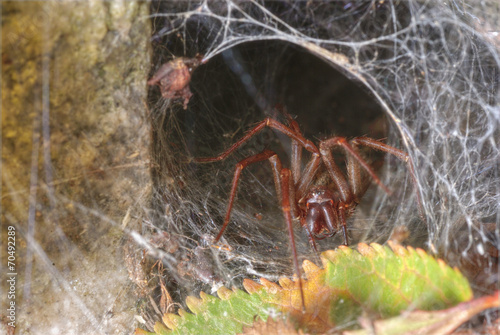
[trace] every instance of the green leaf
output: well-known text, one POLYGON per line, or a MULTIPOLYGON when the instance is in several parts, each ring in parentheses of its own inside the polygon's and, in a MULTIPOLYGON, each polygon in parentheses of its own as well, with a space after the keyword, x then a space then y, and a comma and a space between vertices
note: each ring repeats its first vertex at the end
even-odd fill
MULTIPOLYGON (((390 242, 392 249, 375 244, 369 246, 365 244, 358 244, 358 252, 342 246, 336 251, 328 251, 323 254, 329 261, 325 266, 326 270, 325 285, 337 289, 337 297, 332 297, 332 311, 342 310, 346 300, 357 302, 364 311, 383 318, 397 315, 406 309, 437 310, 452 306, 472 298, 472 292, 467 281, 458 270, 448 266, 441 260, 436 260, 421 249, 405 248, 390 242)), ((337 324, 347 322, 345 315, 333 313, 332 317, 337 324)), ((358 314, 354 313, 350 319, 357 318, 358 314)))
POLYGON ((164 324, 173 330, 167 332, 163 330, 160 331, 155 328, 155 333, 160 334, 231 334, 241 332, 243 326, 251 326, 259 316, 262 320, 266 320, 272 307, 268 304, 263 303, 260 299, 258 295, 250 295, 238 289, 229 290, 224 287, 218 290, 218 294, 219 298, 200 292, 201 300, 191 296, 186 299, 186 303, 190 310, 193 314, 180 310, 179 315, 171 314, 165 314, 163 317, 164 324))
POLYGON ((165 314, 163 318, 164 325, 159 323, 155 326, 155 334, 230 334, 242 332, 243 326, 248 327, 258 320, 266 321, 269 315, 286 317, 300 328, 312 332, 324 332, 334 327, 350 324, 359 327, 357 321, 363 312, 373 318, 377 319, 395 316, 406 310, 434 310, 450 307, 472 298, 472 292, 467 281, 458 270, 448 266, 441 260, 436 260, 420 249, 406 248, 389 242, 392 249, 375 244, 358 244, 358 251, 343 246, 334 251, 327 251, 322 254, 323 269, 306 260, 303 266, 307 279, 303 283, 306 310, 302 313, 302 304, 298 282, 285 278, 280 279, 280 285, 261 279, 261 285, 249 280, 244 280, 243 284, 248 294, 238 289, 230 290, 224 287, 218 290, 219 299, 201 292, 200 299, 189 297, 185 301, 192 314, 179 309, 179 315, 165 314))

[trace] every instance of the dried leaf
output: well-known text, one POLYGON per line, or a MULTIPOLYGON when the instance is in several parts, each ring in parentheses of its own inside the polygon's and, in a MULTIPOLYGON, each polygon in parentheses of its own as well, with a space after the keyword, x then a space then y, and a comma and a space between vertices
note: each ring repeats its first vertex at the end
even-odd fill
POLYGON ((294 325, 290 322, 282 319, 274 320, 272 318, 268 318, 267 322, 260 320, 254 323, 252 327, 244 327, 241 335, 266 335, 270 334, 291 335, 307 335, 301 329, 297 330, 294 325))
POLYGON ((448 309, 436 311, 420 311, 420 310, 404 313, 399 316, 389 319, 373 321, 365 319, 361 322, 364 328, 363 330, 344 332, 344 335, 367 335, 371 334, 384 335, 442 335, 449 334, 459 326, 481 311, 491 308, 500 307, 499 293, 498 291, 493 295, 480 298, 470 301, 462 303, 454 307, 448 309))

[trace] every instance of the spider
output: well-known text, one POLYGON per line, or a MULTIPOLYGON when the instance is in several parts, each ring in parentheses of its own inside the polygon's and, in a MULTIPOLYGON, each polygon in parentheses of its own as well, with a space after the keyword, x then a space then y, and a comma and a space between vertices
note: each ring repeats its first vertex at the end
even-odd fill
POLYGON ((378 177, 374 171, 358 152, 357 147, 363 146, 391 154, 406 163, 411 175, 413 184, 415 185, 415 177, 413 166, 407 153, 377 140, 366 137, 358 137, 348 140, 344 137, 335 136, 321 141, 317 145, 304 137, 297 122, 278 105, 277 108, 288 118, 288 126, 271 117, 266 118, 251 129, 240 139, 225 151, 216 157, 194 159, 199 163, 209 163, 223 160, 264 128, 268 127, 282 133, 291 139, 291 158, 290 169, 283 167, 281 161, 276 153, 268 149, 237 162, 224 221, 214 243, 219 241, 229 223, 238 185, 242 171, 248 166, 255 163, 268 160, 271 166, 277 195, 281 203, 281 207, 287 226, 295 270, 299 283, 303 310, 305 309, 303 289, 293 230, 293 220, 297 218, 305 231, 313 250, 317 253, 315 240, 333 237, 340 229, 343 235, 344 245, 348 245, 347 220, 353 213, 360 199, 365 193, 367 186, 362 175, 362 168, 387 194, 391 193, 378 177), (347 176, 345 176, 334 160, 331 152, 335 147, 345 150, 347 161, 347 176), (312 155, 302 171, 302 149, 309 151, 312 155), (327 179, 321 175, 322 169, 326 171, 327 179))
POLYGON ((150 86, 159 85, 161 93, 164 98, 171 99, 183 99, 183 108, 186 109, 190 99, 193 94, 190 89, 189 85, 192 72, 202 63, 202 56, 198 55, 193 58, 178 57, 162 65, 155 73, 152 78, 148 80, 147 84, 150 86))

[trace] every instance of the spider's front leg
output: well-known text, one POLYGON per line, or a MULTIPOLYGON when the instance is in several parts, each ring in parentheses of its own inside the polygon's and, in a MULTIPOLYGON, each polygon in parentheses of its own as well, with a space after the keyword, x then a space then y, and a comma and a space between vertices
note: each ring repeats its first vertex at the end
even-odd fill
POLYGON ((248 165, 268 159, 272 168, 277 194, 280 199, 283 213, 286 221, 292 250, 294 265, 300 288, 302 308, 305 312, 305 304, 302 281, 298 260, 293 229, 292 218, 296 216, 296 208, 294 191, 295 187, 290 169, 283 169, 280 160, 274 151, 266 150, 265 151, 240 161, 236 166, 231 189, 229 201, 224 223, 215 240, 216 244, 222 236, 230 220, 232 208, 236 197, 238 184, 242 172, 248 165))
POLYGON ((299 285, 301 297, 302 307, 303 312, 305 312, 305 303, 301 273, 299 265, 298 260, 293 229, 292 212, 292 207, 295 202, 292 190, 294 189, 294 184, 292 174, 289 169, 283 168, 280 173, 281 179, 281 199, 282 209, 287 225, 290 243, 291 245, 294 265, 299 285))
POLYGON ((258 123, 255 127, 251 129, 240 139, 225 151, 216 157, 200 158, 195 159, 195 162, 202 163, 216 162, 217 161, 223 160, 226 158, 239 147, 248 141, 252 137, 254 136, 266 127, 279 131, 293 140, 300 146, 312 153, 318 154, 318 150, 316 146, 309 140, 305 139, 301 134, 296 132, 295 130, 288 127, 278 121, 268 117, 262 121, 258 123))
POLYGON ((341 196, 341 200, 347 205, 348 205, 358 200, 357 198, 362 196, 360 189, 359 167, 362 167, 371 177, 387 194, 391 194, 391 191, 384 185, 370 166, 359 154, 355 148, 350 145, 346 138, 342 137, 334 137, 320 142, 320 152, 329 173, 337 187, 341 196), (346 153, 348 162, 348 166, 354 166, 355 168, 348 168, 348 178, 350 183, 350 186, 340 169, 334 161, 331 150, 336 147, 341 147, 346 153))
MULTIPOLYGON (((308 238, 309 244, 310 242, 311 247, 317 256, 319 257, 319 255, 315 241, 315 239, 313 235, 310 231, 305 223, 306 222, 302 223, 301 224, 301 225, 304 229, 308 238)), ((301 222, 302 221, 305 219, 301 218, 301 222)))
POLYGON ((354 144, 361 145, 383 152, 388 153, 394 156, 406 164, 407 168, 410 173, 411 179, 416 196, 418 205, 419 213, 422 219, 425 221, 425 217, 421 197, 417 187, 418 186, 415 172, 412 160, 408 153, 379 141, 366 137, 358 137, 350 141, 354 144))
POLYGON ((258 154, 249 157, 243 160, 236 164, 235 172, 233 177, 229 200, 227 209, 226 214, 223 225, 220 231, 215 240, 215 244, 219 241, 223 234, 230 220, 232 208, 236 197, 239 180, 242 172, 244 168, 251 164, 266 160, 267 159, 270 163, 273 171, 273 175, 278 196, 281 194, 281 178, 280 174, 281 170, 281 163, 279 159, 274 151, 265 150, 258 154))
POLYGON ((390 194, 389 189, 382 183, 368 163, 362 158, 354 147, 343 137, 334 137, 320 142, 319 148, 322 159, 337 189, 340 198, 337 207, 338 222, 342 229, 344 240, 344 244, 348 246, 347 223, 347 219, 357 204, 365 189, 361 185, 361 179, 360 168, 363 168, 383 190, 390 194), (347 180, 333 158, 331 150, 336 147, 341 147, 345 152, 347 156, 348 166, 348 173, 347 180))
MULTIPOLYGON (((268 117, 251 129, 240 139, 225 151, 216 157, 200 158, 195 159, 195 162, 202 163, 206 163, 220 161, 226 158, 238 148, 266 127, 276 130, 291 138, 298 151, 303 148, 312 153, 314 157, 319 157, 319 152, 316 146, 309 140, 305 139, 299 131, 298 124, 292 122, 292 129, 273 119, 268 117)), ((235 173, 233 179, 229 202, 227 211, 223 226, 220 232, 216 238, 216 242, 220 239, 229 222, 230 216, 236 193, 238 183, 242 170, 247 166, 254 163, 268 159, 272 165, 274 179, 278 196, 281 197, 280 182, 281 163, 274 152, 266 150, 263 152, 243 160, 237 164, 235 173)), ((316 169, 319 162, 317 158, 313 163, 309 164, 309 169, 316 169)), ((292 200, 292 214, 296 216, 295 199, 292 200)), ((297 163, 293 165, 298 167, 301 166, 297 163)), ((311 178, 314 175, 310 174, 311 178)), ((302 188, 299 186, 299 190, 302 188)), ((308 178, 306 181, 309 182, 308 178)))

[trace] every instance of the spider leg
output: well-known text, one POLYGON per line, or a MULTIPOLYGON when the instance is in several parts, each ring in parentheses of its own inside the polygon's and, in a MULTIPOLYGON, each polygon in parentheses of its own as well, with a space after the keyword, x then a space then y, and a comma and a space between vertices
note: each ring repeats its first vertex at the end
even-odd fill
MULTIPOLYGON (((295 182, 297 182, 300 180, 301 174, 302 150, 302 147, 300 146, 296 140, 292 139, 291 144, 292 153, 291 156, 291 163, 292 175, 295 182)), ((300 133, 300 130, 298 129, 298 125, 296 121, 292 120, 294 122, 290 124, 293 130, 295 127, 297 132, 300 133)))
POLYGON ((317 172, 320 165, 321 157, 319 154, 314 153, 305 168, 301 178, 297 183, 296 199, 301 199, 307 192, 317 172))
POLYGON ((319 153, 318 149, 311 141, 304 138, 301 134, 296 132, 292 129, 277 121, 269 117, 260 122, 239 140, 235 143, 229 148, 225 151, 219 155, 215 157, 201 158, 196 158, 195 162, 201 163, 205 163, 219 161, 224 159, 237 149, 239 147, 264 128, 269 127, 278 131, 286 135, 297 142, 300 146, 313 153, 319 153))
POLYGON ((321 264, 321 258, 319 253, 315 242, 315 237, 314 239, 313 235, 303 220, 303 218, 301 218, 301 226, 304 227, 307 236, 312 249, 314 251, 316 259, 315 259, 318 264, 321 264))
MULTIPOLYGON (((291 155, 291 169, 294 182, 297 187, 296 199, 299 199, 304 196, 312 181, 318 169, 320 161, 320 157, 317 151, 313 153, 311 158, 306 167, 302 176, 301 175, 302 147, 299 142, 292 138, 291 143, 292 154, 291 155)), ((277 104, 276 108, 287 118, 290 128, 300 136, 303 136, 297 123, 281 104, 277 104)))
MULTIPOLYGON (((362 173, 360 164, 354 159, 353 159, 351 155, 346 155, 347 165, 347 174, 348 182, 350 186, 356 202, 360 202, 359 201, 369 187, 370 183, 366 182, 366 176, 362 173)), ((353 142, 353 146, 355 149, 355 145, 353 142)))
POLYGON ((365 169, 372 178, 386 193, 391 194, 390 190, 383 184, 369 165, 347 141, 344 137, 334 137, 320 142, 320 151, 326 166, 338 188, 343 200, 346 204, 354 201, 355 195, 349 186, 340 169, 335 163, 332 155, 330 151, 332 147, 338 146, 342 147, 350 157, 356 161, 361 167, 365 169))
POLYGON ((315 241, 315 239, 312 233, 309 229, 305 223, 300 225, 304 228, 308 237, 309 242, 313 250, 319 258, 319 255, 315 241))
POLYGON ((409 161, 409 155, 405 152, 401 150, 371 138, 365 137, 356 137, 350 142, 357 144, 363 145, 380 151, 388 153, 393 155, 402 161, 406 163, 409 161))
POLYGON ((222 227, 220 231, 215 240, 216 244, 222 236, 230 220, 231 213, 237 192, 238 183, 242 172, 244 168, 251 164, 266 160, 267 159, 270 161, 273 172, 276 188, 281 194, 280 184, 281 186, 280 179, 281 163, 279 159, 274 151, 265 150, 258 154, 249 157, 237 163, 235 171, 233 178, 227 210, 224 222, 222 227))
POLYGON ((320 151, 322 159, 340 194, 340 196, 343 202, 351 202, 353 199, 353 195, 351 190, 347 182, 340 169, 335 162, 331 153, 330 150, 332 146, 336 145, 336 143, 331 143, 330 139, 320 142, 320 151))
MULTIPOLYGON (((300 290, 302 305, 302 311, 305 312, 305 303, 301 273, 299 265, 294 236, 292 220, 290 199, 291 199, 289 191, 290 189, 290 185, 293 184, 293 177, 291 179, 291 172, 289 169, 284 168, 281 172, 282 200, 282 210, 287 224, 289 236, 290 241, 292 250, 294 266, 298 280, 300 290), (290 184, 290 178, 292 181, 290 184)), ((291 200, 294 202, 294 199, 291 200)))
POLYGON ((388 145, 384 143, 370 138, 364 137, 357 137, 352 140, 352 143, 362 145, 384 152, 388 153, 394 156, 406 164, 411 177, 412 183, 416 193, 419 212, 420 216, 425 220, 422 202, 420 196, 420 192, 418 192, 417 183, 414 167, 411 159, 409 155, 405 152, 401 150, 394 147, 388 145))
POLYGON ((338 211, 340 224, 342 225, 342 229, 344 240, 344 245, 348 246, 347 224, 346 219, 346 215, 345 210, 346 212, 346 207, 344 206, 339 206, 338 211))
POLYGON ((273 177, 275 186, 276 194, 279 200, 280 198, 281 200, 281 176, 280 174, 282 169, 282 165, 280 160, 278 156, 275 154, 270 157, 269 158, 269 162, 271 163, 271 167, 273 171, 273 177))
MULTIPOLYGON (((294 182, 298 183, 300 179, 301 173, 302 151, 302 148, 296 140, 292 139, 291 144, 291 170, 294 182)), ((289 127, 298 134, 301 135, 300 128, 298 124, 287 111, 285 107, 278 103, 275 107, 279 112, 285 116, 288 122, 289 127)))

